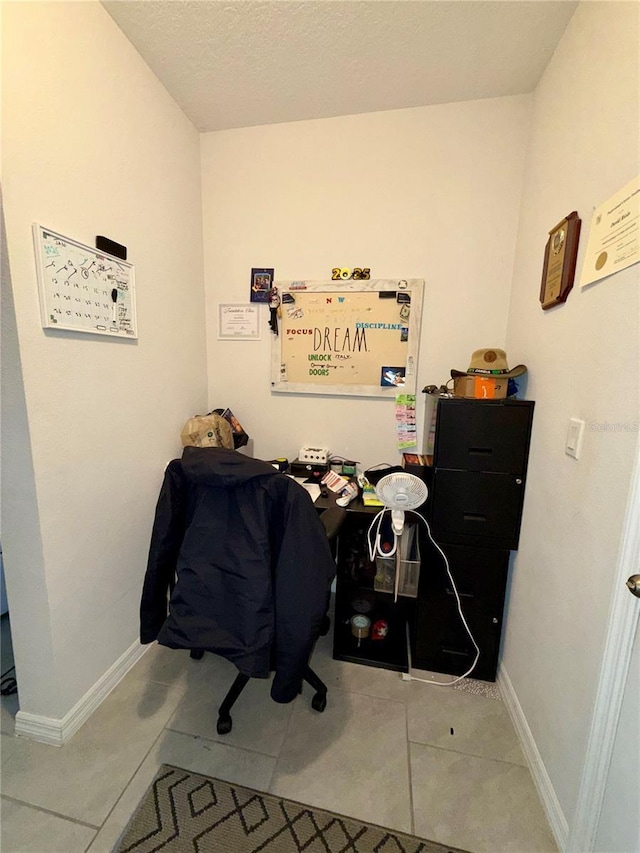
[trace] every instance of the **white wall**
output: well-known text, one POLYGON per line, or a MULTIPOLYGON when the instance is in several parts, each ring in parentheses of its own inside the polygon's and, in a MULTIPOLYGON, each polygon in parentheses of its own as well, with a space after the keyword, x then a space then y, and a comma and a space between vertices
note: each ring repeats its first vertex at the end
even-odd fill
POLYGON ((634 3, 584 3, 578 8, 535 93, 531 140, 528 152, 507 337, 507 348, 525 353, 530 373, 528 393, 536 406, 523 526, 508 606, 504 663, 569 826, 574 814, 602 654, 615 569, 638 436, 639 402, 639 265, 581 290, 578 285, 593 209, 639 173, 638 6, 634 3), (575 209, 583 220, 575 286, 565 305, 543 312, 538 301, 544 247, 550 228, 575 209), (563 453, 569 417, 581 418, 588 424, 579 462, 563 453))
POLYGON ((138 609, 152 519, 165 462, 180 451, 179 431, 185 419, 206 404, 206 369, 203 306, 199 136, 99 3, 3 3, 3 183, 9 262, 3 265, 2 534, 21 711, 61 720, 138 637, 138 609), (89 245, 101 233, 127 245, 136 273, 139 340, 134 342, 88 335, 45 331, 41 328, 31 233, 34 220, 89 245))
POLYGON ((247 301, 250 266, 275 266, 277 278, 327 279, 333 265, 370 266, 375 277, 424 277, 427 286, 417 387, 445 381, 451 367, 465 367, 473 348, 506 343, 511 362, 529 364, 528 396, 537 402, 522 538, 511 587, 504 662, 569 823, 575 804, 603 643, 611 586, 635 445, 638 410, 638 266, 583 291, 575 288, 566 305, 542 313, 538 297, 543 251, 548 229, 574 208, 583 218, 579 273, 592 209, 638 172, 637 16, 635 4, 583 4, 575 15, 535 95, 533 126, 529 128, 530 98, 510 98, 207 134, 201 144, 205 257, 207 357, 204 348, 197 134, 98 3, 4 4, 3 35, 3 185, 11 270, 3 261, 3 539, 22 710, 61 718, 136 638, 139 592, 161 467, 177 450, 179 428, 187 415, 214 405, 230 405, 254 438, 256 456, 294 455, 302 442, 321 442, 366 464, 394 460, 393 405, 383 400, 273 395, 269 389, 270 342, 265 308, 262 342, 217 342, 217 303, 247 301), (90 244, 98 232, 127 244, 136 267, 140 340, 134 343, 42 332, 29 227, 34 219, 90 244), (629 430, 588 430, 579 463, 563 454, 567 420, 574 415, 594 424, 628 424, 629 430), (522 208, 523 153, 530 135, 522 208))
MULTIPOLYGON (((359 460, 364 466, 396 461, 393 400, 280 394, 270 392, 270 337, 267 307, 263 306, 263 338, 260 342, 217 341, 217 307, 220 302, 248 302, 251 267, 274 267, 276 279, 329 280, 333 266, 368 266, 373 278, 424 278, 425 296, 417 388, 446 382, 451 368, 467 368, 471 352, 478 347, 504 345, 529 111, 529 97, 515 97, 209 133, 202 136, 203 204, 209 400, 211 407, 229 405, 254 439, 256 456, 294 458, 303 443, 326 443, 333 452, 359 460)), ((513 363, 527 360, 528 351, 516 339, 508 355, 513 363)))

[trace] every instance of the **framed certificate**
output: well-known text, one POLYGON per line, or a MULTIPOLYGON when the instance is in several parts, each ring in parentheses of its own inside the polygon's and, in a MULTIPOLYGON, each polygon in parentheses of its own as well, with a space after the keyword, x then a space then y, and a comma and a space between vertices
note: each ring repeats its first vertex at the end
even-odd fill
POLYGON ((259 306, 254 304, 219 304, 219 311, 218 340, 260 340, 261 336, 259 321, 259 306))
POLYGON ((542 309, 545 310, 565 301, 573 286, 575 274, 577 254, 581 223, 576 210, 567 216, 550 231, 545 251, 542 279, 539 297, 542 309))
POLYGON ((587 242, 580 284, 583 288, 594 282, 619 272, 640 261, 640 176, 638 176, 594 210, 587 242))

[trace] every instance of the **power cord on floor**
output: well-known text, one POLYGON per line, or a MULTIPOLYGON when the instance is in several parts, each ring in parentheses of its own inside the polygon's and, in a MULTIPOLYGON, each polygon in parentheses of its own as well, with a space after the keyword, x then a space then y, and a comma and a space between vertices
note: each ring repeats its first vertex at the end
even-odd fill
POLYGON ((3 674, 0 680, 0 695, 4 696, 16 694, 17 692, 17 682, 15 676, 11 676, 8 674, 15 670, 15 666, 13 666, 3 674))

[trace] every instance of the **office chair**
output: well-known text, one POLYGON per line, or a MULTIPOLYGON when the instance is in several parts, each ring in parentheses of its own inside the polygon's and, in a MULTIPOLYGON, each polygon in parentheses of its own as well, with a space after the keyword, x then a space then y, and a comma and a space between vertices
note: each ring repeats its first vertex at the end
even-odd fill
MULTIPOLYGON (((238 673, 218 710, 217 731, 220 735, 228 734, 232 729, 232 718, 230 714, 231 709, 250 680, 250 676, 243 673, 238 673)), ((326 533, 327 538, 332 547, 332 552, 335 556, 335 540, 346 515, 346 509, 335 506, 325 510, 320 517, 326 533)), ((307 663, 302 673, 303 680, 307 682, 316 692, 311 701, 312 708, 318 712, 324 712, 327 702, 327 688, 325 684, 307 663)), ((330 617, 325 613, 320 630, 320 635, 325 636, 330 628, 330 617)), ((189 656, 195 660, 200 660, 204 655, 204 649, 192 649, 189 656)), ((327 597, 327 610, 329 605, 330 592, 327 597)), ((303 692, 301 686, 299 692, 303 692)))
POLYGON ((167 464, 156 510, 140 607, 140 643, 158 642, 170 648, 187 649, 196 660, 207 650, 223 656, 237 667, 239 674, 220 708, 219 733, 231 731, 230 710, 251 676, 265 678, 274 671, 270 694, 277 703, 289 703, 299 693, 302 679, 316 690, 312 706, 322 712, 326 704, 326 687, 308 665, 317 636, 329 628, 327 616, 331 582, 335 574, 335 550, 332 543, 345 516, 344 508, 332 507, 319 516, 308 495, 299 485, 262 460, 249 458, 228 447, 185 445, 182 457, 167 464))

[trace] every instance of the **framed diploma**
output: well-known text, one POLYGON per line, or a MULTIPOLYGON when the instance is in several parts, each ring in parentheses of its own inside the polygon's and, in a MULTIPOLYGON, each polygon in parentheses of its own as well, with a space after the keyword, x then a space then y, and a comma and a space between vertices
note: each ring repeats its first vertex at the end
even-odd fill
POLYGON ((587 242, 580 283, 582 287, 617 273, 640 261, 640 175, 639 175, 594 210, 587 242))
POLYGON ((575 210, 567 216, 549 232, 549 238, 546 245, 540 295, 541 308, 545 310, 565 301, 573 286, 575 274, 577 254, 581 223, 575 210))

